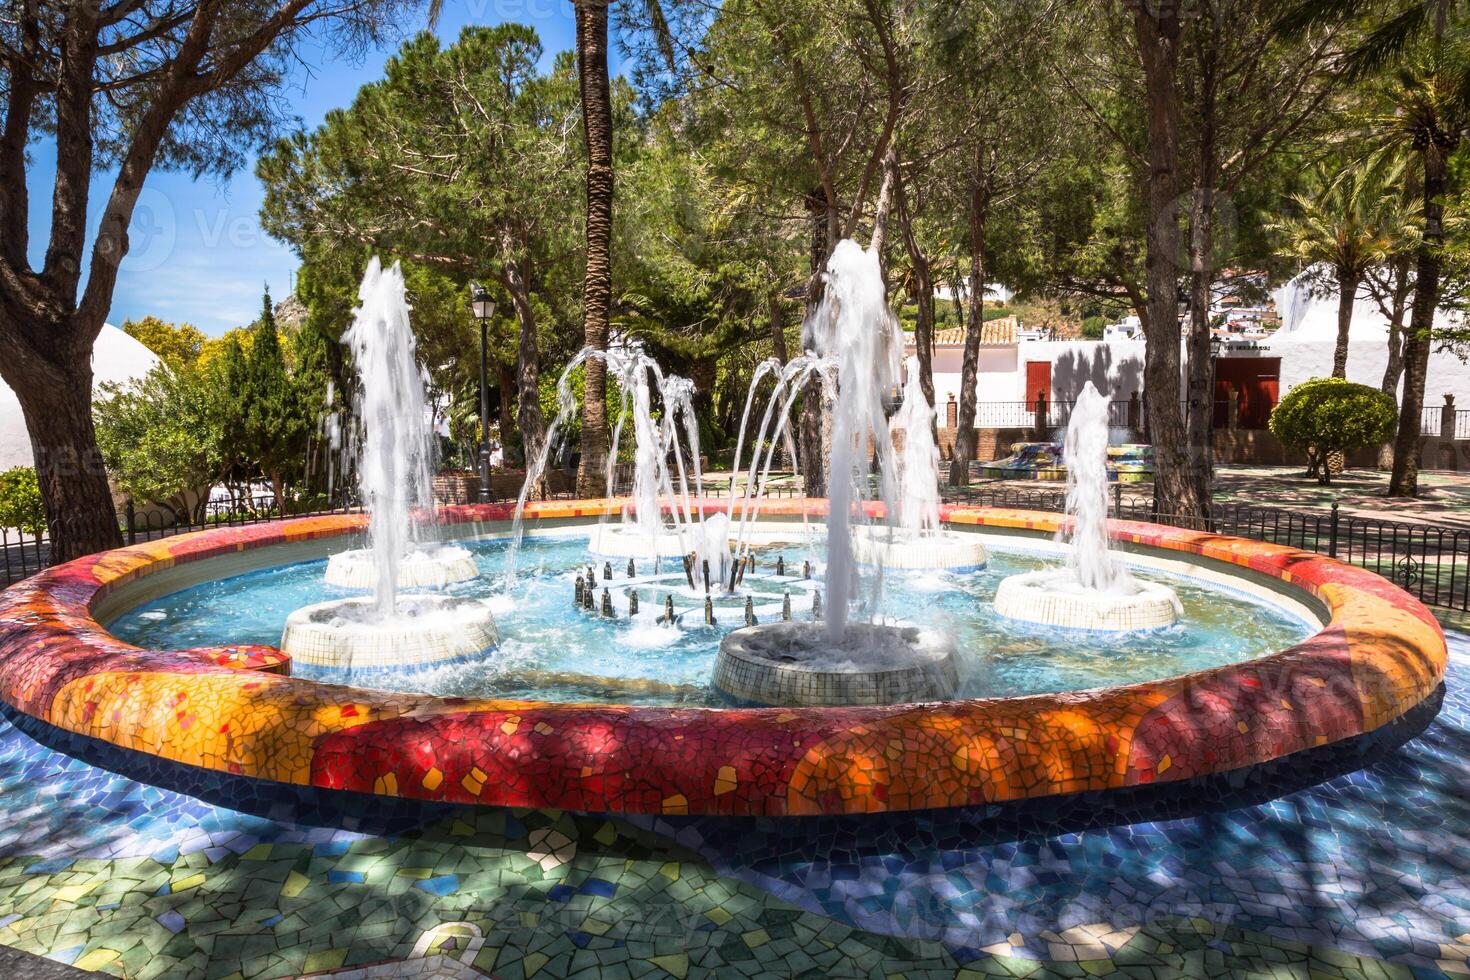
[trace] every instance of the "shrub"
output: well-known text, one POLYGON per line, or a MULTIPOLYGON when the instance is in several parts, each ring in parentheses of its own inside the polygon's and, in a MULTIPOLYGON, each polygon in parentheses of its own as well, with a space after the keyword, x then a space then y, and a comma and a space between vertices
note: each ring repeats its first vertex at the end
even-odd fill
POLYGON ((1105 316, 1095 315, 1083 319, 1081 325, 1081 335, 1084 339, 1095 340, 1100 340, 1104 337, 1108 320, 1105 316))
POLYGON ((30 467, 16 467, 0 473, 0 527, 16 528, 26 533, 37 534, 46 529, 47 523, 42 499, 35 470, 30 467))
POLYGON ((1335 378, 1309 380, 1293 388, 1274 409, 1269 420, 1270 431, 1286 446, 1306 451, 1309 463, 1308 474, 1315 473, 1322 484, 1330 483, 1330 468, 1326 463, 1326 455, 1337 450, 1345 455, 1360 449, 1382 444, 1392 437, 1397 423, 1397 408, 1393 398, 1376 388, 1335 378))

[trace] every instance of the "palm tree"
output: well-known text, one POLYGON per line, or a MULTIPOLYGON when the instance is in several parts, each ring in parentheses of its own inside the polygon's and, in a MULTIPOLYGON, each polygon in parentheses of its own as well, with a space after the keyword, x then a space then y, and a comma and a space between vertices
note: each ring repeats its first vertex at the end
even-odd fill
POLYGON ((1408 57, 1386 78, 1381 88, 1382 107, 1373 120, 1377 137, 1386 145, 1399 147, 1415 156, 1421 173, 1420 235, 1415 252, 1415 290, 1409 326, 1404 339, 1405 380, 1389 492, 1390 496, 1414 496, 1417 492, 1419 434, 1434 316, 1439 304, 1443 265, 1445 200, 1451 189, 1450 159, 1459 148, 1470 123, 1470 45, 1460 36, 1451 41, 1437 35, 1432 44, 1408 57))
MULTIPOLYGON (((586 267, 584 283, 584 344, 603 351, 607 347, 612 288, 611 271, 612 212, 614 191, 613 132, 608 54, 608 0, 575 0, 577 59, 588 167, 586 182, 586 267)), ((577 478, 577 494, 583 498, 606 494, 604 471, 607 448, 605 389, 607 368, 602 360, 592 359, 586 362, 580 462, 577 478)))
POLYGON ((1316 193, 1293 196, 1297 214, 1273 224, 1272 228, 1284 239, 1280 251, 1319 270, 1317 286, 1335 285, 1338 297, 1338 328, 1332 376, 1345 379, 1353 306, 1368 271, 1388 260, 1397 243, 1405 236, 1408 221, 1395 186, 1403 161, 1384 175, 1380 168, 1358 167, 1341 170, 1320 165, 1315 176, 1316 193))
MULTIPOLYGON (((1404 339, 1404 384, 1389 492, 1390 496, 1414 496, 1417 492, 1419 437, 1433 321, 1440 299, 1444 241, 1444 205, 1452 186, 1449 162, 1470 127, 1470 42, 1465 37, 1470 19, 1470 0, 1413 0, 1397 5, 1394 13, 1371 28, 1347 58, 1350 75, 1362 79, 1383 73, 1372 86, 1376 108, 1370 121, 1370 137, 1380 146, 1410 155, 1420 172, 1419 238, 1414 252, 1415 288, 1410 323, 1404 339)), ((1288 35, 1327 22, 1374 13, 1374 0, 1302 0, 1279 21, 1279 30, 1288 35)))

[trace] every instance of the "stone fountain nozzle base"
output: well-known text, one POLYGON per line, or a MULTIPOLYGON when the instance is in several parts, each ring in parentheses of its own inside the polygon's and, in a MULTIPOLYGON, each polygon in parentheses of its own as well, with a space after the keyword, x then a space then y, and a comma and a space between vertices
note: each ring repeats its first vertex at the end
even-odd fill
POLYGON ((1133 593, 1114 593, 1082 588, 1070 568, 1026 573, 1005 578, 999 585, 994 602, 997 614, 1008 618, 1057 628, 1105 632, 1130 632, 1164 628, 1173 625, 1182 613, 1180 601, 1172 589, 1159 583, 1135 581, 1133 593))
POLYGON ((988 565, 988 552, 977 535, 945 530, 920 532, 881 525, 864 525, 853 529, 852 541, 854 558, 858 563, 893 569, 924 570, 972 571, 983 569, 988 565))
POLYGON ((956 652, 952 639, 936 631, 912 626, 849 624, 840 648, 828 640, 825 623, 792 621, 759 625, 733 631, 722 640, 715 664, 714 687, 736 704, 766 706, 825 706, 901 704, 952 699, 958 687, 956 652))
POLYGON ((694 535, 674 528, 666 528, 656 535, 637 525, 599 524, 589 533, 588 552, 599 557, 644 559, 669 558, 677 559, 689 553, 694 547, 694 535))
MULTIPOLYGON (((471 553, 462 547, 443 545, 426 545, 416 547, 401 558, 398 564, 397 586, 401 589, 441 589, 455 583, 475 578, 479 574, 471 553)), ((378 572, 375 554, 369 549, 354 549, 329 556, 324 579, 328 584, 344 588, 372 591, 377 588, 378 572)))
POLYGON ((478 599, 435 595, 400 595, 394 615, 385 619, 378 618, 372 597, 357 597, 314 604, 295 610, 287 618, 280 646, 299 665, 355 673, 425 669, 475 659, 494 649, 499 641, 496 625, 488 603, 478 599))

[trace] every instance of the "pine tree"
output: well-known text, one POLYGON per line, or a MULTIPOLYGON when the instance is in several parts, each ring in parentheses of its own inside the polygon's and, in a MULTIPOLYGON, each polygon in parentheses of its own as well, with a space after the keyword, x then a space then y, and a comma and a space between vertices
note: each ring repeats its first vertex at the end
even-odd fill
POLYGON ((302 466, 309 427, 301 409, 301 403, 286 367, 268 288, 264 294, 262 316, 254 328, 251 349, 246 363, 243 402, 243 440, 249 456, 259 467, 260 473, 270 482, 278 512, 284 515, 287 505, 286 482, 302 466))

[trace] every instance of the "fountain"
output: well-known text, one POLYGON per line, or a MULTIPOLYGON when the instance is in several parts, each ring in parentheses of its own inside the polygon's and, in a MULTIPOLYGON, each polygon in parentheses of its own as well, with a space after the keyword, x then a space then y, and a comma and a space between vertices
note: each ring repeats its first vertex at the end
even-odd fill
POLYGON ((619 524, 599 523, 589 537, 589 551, 592 555, 641 559, 660 566, 661 560, 687 555, 704 533, 692 509, 689 483, 692 474, 695 497, 703 495, 703 478, 699 456, 698 429, 692 408, 693 384, 685 377, 663 374, 661 367, 639 347, 631 346, 611 350, 603 355, 621 390, 620 407, 611 442, 605 479, 611 495, 615 486, 616 462, 626 421, 633 421, 634 450, 631 507, 624 507, 619 524), (660 421, 654 422, 651 377, 656 383, 663 411, 660 421), (660 498, 672 500, 672 522, 665 524, 660 498), (684 442, 679 439, 679 420, 683 420, 684 442))
POLYGON ((1067 473, 1066 509, 1073 522, 1065 567, 1016 575, 1002 581, 995 596, 995 609, 1001 616, 1052 626, 1074 629, 1120 632, 1168 627, 1177 621, 1181 608, 1177 595, 1165 585, 1136 581, 1126 568, 1112 559, 1107 531, 1107 497, 1108 401, 1088 382, 1076 401, 1066 433, 1064 451, 1067 473))
POLYGON ((988 560, 985 547, 974 535, 944 530, 940 527, 939 504, 939 450, 934 438, 935 414, 921 387, 917 357, 909 359, 902 403, 889 424, 892 435, 902 434, 902 448, 897 457, 897 521, 861 527, 854 538, 854 554, 861 563, 889 568, 920 569, 943 569, 954 572, 984 569, 988 560))
MULTIPOLYGON (((396 589, 443 588, 452 583, 474 578, 478 572, 467 550, 420 539, 420 527, 433 527, 435 502, 432 495, 433 435, 410 323, 402 275, 397 265, 385 272, 376 257, 370 263, 358 293, 362 304, 342 339, 351 351, 359 382, 355 410, 364 430, 344 455, 344 467, 356 470, 360 494, 371 515, 368 548, 349 550, 330 557, 324 578, 330 585, 375 592, 377 609, 388 614, 396 589)), ((335 418, 331 423, 334 442, 341 442, 340 427, 335 418)))
POLYGON ((325 577, 330 584, 372 589, 373 595, 318 603, 298 609, 287 618, 280 647, 302 665, 357 672, 438 665, 475 657, 495 647, 497 635, 489 607, 481 600, 438 595, 399 595, 401 588, 439 587, 476 576, 475 565, 468 551, 420 539, 420 528, 436 526, 431 486, 433 452, 422 378, 416 363, 403 277, 398 264, 385 271, 375 257, 364 274, 353 324, 344 336, 360 381, 356 407, 362 431, 354 461, 360 494, 369 516, 369 547, 330 556, 325 577))
MULTIPOLYGON (((878 255, 848 239, 838 243, 826 267, 823 300, 803 328, 808 360, 798 371, 819 371, 831 393, 831 368, 837 375, 828 473, 827 562, 824 585, 825 621, 796 621, 753 625, 731 633, 720 643, 713 685, 734 702, 766 705, 877 704, 943 699, 952 695, 958 683, 953 642, 938 631, 874 621, 882 618, 882 566, 867 575, 854 550, 854 523, 861 528, 868 518, 867 502, 874 499, 890 515, 896 498, 894 453, 883 406, 883 394, 897 378, 901 351, 897 325, 888 308, 878 255), (869 446, 877 457, 876 493, 866 465, 869 446), (853 605, 870 621, 848 624, 853 605)), ((794 384, 782 407, 786 412, 796 391, 794 384)), ((778 399, 773 395, 767 415, 778 399)))

